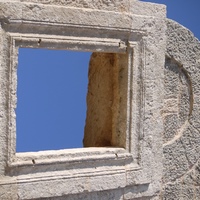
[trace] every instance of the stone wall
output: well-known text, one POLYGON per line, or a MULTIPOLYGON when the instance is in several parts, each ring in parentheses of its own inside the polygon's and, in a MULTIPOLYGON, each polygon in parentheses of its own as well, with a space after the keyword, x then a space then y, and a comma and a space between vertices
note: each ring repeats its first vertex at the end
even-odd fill
POLYGON ((87 109, 87 114, 85 126, 84 139, 83 143, 85 147, 121 147, 125 148, 126 144, 126 121, 127 115, 126 113, 127 91, 126 87, 127 83, 127 72, 128 58, 127 54, 100 53, 93 53, 90 60, 88 76, 88 80, 87 109))
POLYGON ((112 134, 112 117, 113 113, 112 110, 114 94, 113 88, 114 84, 114 69, 117 67, 115 63, 115 54, 97 53, 93 53, 91 57, 89 69, 88 84, 87 107, 87 114, 85 130, 84 141, 84 146, 87 147, 92 146, 96 147, 111 146, 112 134))
POLYGON ((128 0, 106 1, 83 1, 29 0, 1 0, 0 5, 0 53, 0 196, 3 200, 32 199, 74 199, 115 199, 128 200, 193 199, 197 200, 200 195, 200 163, 199 159, 200 145, 200 108, 200 44, 190 31, 175 22, 166 19, 165 6, 154 4, 128 0), (87 98, 88 108, 85 130, 84 145, 89 148, 34 152, 16 153, 15 149, 16 141, 16 125, 15 120, 17 73, 17 61, 18 51, 20 47, 31 48, 44 48, 89 51, 93 52, 90 63, 88 94, 87 98))
POLYGON ((165 56, 166 37, 165 33, 166 29, 165 23, 166 15, 165 6, 154 4, 128 0, 106 1, 78 1, 2 0, 0 4, 0 39, 1 43, 0 52, 0 123, 0 197, 5 200, 30 199, 139 199, 155 198, 160 194, 162 171, 162 142, 163 124, 161 112, 163 103, 163 76, 165 56), (90 79, 88 97, 88 112, 84 143, 87 148, 16 153, 16 116, 15 112, 17 99, 17 62, 19 48, 41 48, 86 51, 94 52, 90 64, 89 75, 90 79))
POLYGON ((199 82, 200 74, 200 44, 190 31, 174 21, 167 20, 167 46, 165 66, 165 73, 164 71, 165 79, 165 91, 163 117, 164 123, 163 148, 164 157, 163 164, 164 169, 163 174, 163 199, 185 199, 183 200, 192 199, 199 199, 200 195, 200 122, 199 124, 200 116, 200 80, 199 82))

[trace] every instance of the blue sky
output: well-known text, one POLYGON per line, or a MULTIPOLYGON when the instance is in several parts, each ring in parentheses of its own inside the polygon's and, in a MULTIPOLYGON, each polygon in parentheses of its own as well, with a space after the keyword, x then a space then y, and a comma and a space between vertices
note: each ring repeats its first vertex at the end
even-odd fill
MULTIPOLYGON (((35 151, 44 150, 53 150, 71 148, 77 148, 82 147, 82 142, 84 130, 86 110, 87 77, 89 60, 91 53, 89 52, 76 52, 59 50, 29 49, 21 48, 19 52, 18 79, 18 88, 17 93, 18 99, 16 112, 17 116, 17 152, 35 151)), ((200 38, 200 28, 199 24, 200 16, 200 0, 148 0, 151 2, 167 4, 167 14, 168 18, 175 20, 191 30, 197 38, 200 38)))
POLYGON ((83 136, 86 112, 86 101, 88 65, 91 52, 76 52, 60 50, 30 49, 21 48, 19 52, 18 79, 18 89, 17 94, 18 98, 17 109, 17 151, 33 151, 55 149, 60 149, 82 147, 82 140, 83 136))

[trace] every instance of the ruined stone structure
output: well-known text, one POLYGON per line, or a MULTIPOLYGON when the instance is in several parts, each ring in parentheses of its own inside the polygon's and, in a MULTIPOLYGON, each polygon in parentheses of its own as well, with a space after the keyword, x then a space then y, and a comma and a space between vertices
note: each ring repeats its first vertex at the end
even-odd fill
POLYGON ((190 31, 179 24, 166 18, 166 9, 164 5, 146 3, 135 0, 117 0, 113 1, 95 0, 59 0, 0 0, 0 149, 0 199, 5 200, 29 199, 46 200, 83 199, 117 200, 132 199, 136 200, 179 199, 199 199, 200 195, 200 84, 200 44, 190 31), (89 80, 87 100, 88 108, 85 130, 84 145, 89 148, 20 153, 15 153, 16 139, 16 124, 15 120, 18 50, 21 47, 80 50, 93 52, 90 62, 89 71, 89 80))

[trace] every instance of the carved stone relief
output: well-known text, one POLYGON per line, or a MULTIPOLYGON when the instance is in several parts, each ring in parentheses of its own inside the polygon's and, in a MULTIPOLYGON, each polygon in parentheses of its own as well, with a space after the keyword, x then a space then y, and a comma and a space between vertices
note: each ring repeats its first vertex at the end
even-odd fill
POLYGON ((168 20, 167 23, 168 27, 167 31, 168 41, 166 54, 167 54, 165 65, 165 103, 163 116, 165 128, 164 126, 163 142, 164 140, 163 149, 164 158, 163 163, 164 170, 163 173, 163 194, 162 199, 185 199, 183 200, 192 199, 198 199, 200 194, 200 127, 199 123, 200 109, 200 103, 199 99, 200 95, 200 87, 199 83, 200 71, 200 65, 199 61, 200 55, 200 44, 190 31, 174 21, 168 20))

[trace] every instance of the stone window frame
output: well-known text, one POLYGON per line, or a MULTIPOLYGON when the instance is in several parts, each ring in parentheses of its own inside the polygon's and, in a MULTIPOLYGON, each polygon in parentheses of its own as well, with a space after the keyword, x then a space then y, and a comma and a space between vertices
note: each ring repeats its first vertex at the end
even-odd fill
MULTIPOLYGON (((140 59, 142 55, 139 49, 143 41, 141 40, 133 42, 128 42, 127 44, 119 39, 105 39, 97 38, 93 39, 85 37, 82 38, 78 37, 58 36, 34 34, 9 33, 10 41, 10 73, 9 80, 10 78, 9 99, 9 115, 8 124, 13 124, 9 127, 8 140, 8 162, 9 173, 22 167, 28 167, 34 164, 49 164, 56 163, 62 159, 61 163, 68 162, 74 162, 88 160, 102 160, 102 162, 109 160, 120 162, 123 160, 129 163, 131 159, 133 169, 141 169, 138 159, 140 156, 138 150, 138 139, 143 136, 141 132, 139 137, 138 135, 136 118, 140 115, 142 115, 142 111, 140 107, 132 103, 136 101, 137 95, 136 89, 138 91, 137 84, 138 76, 140 65, 142 64, 140 59), (66 150, 44 151, 38 152, 15 153, 16 140, 15 113, 16 93, 12 94, 13 91, 16 91, 16 87, 17 77, 16 70, 18 55, 18 47, 26 48, 30 47, 39 48, 50 48, 55 49, 64 48, 70 50, 99 51, 103 51, 115 53, 128 53, 128 83, 127 87, 129 88, 127 94, 127 120, 126 143, 126 148, 85 148, 83 155, 76 152, 82 152, 82 148, 75 150, 68 149, 66 150), (132 112, 133 109, 137 112, 132 112), (136 130, 135 134, 132 133, 136 130)), ((140 124, 143 122, 142 117, 140 116, 140 124)))
POLYGON ((162 131, 162 125, 160 113, 162 97, 162 83, 158 88, 159 79, 162 74, 162 64, 164 64, 165 40, 163 40, 165 27, 161 22, 165 23, 165 12, 158 8, 156 14, 153 6, 147 5, 150 17, 146 16, 146 12, 141 14, 135 7, 128 12, 118 12, 102 11, 54 6, 44 6, 40 4, 16 3, 3 3, 5 12, 2 17, 1 38, 1 66, 0 83, 2 98, 0 98, 0 123, 0 140, 1 144, 0 159, 0 175, 5 176, 0 183, 4 191, 10 190, 17 191, 21 199, 27 199, 67 195, 80 193, 124 188, 127 195, 133 197, 129 193, 129 189, 137 190, 138 185, 143 185, 142 190, 150 192, 146 195, 151 195, 151 186, 152 181, 158 182, 158 174, 154 170, 162 170, 161 152, 162 148, 160 136, 162 131), (39 48, 51 47, 55 49, 64 48, 64 49, 116 53, 128 53, 127 77, 128 81, 127 88, 126 148, 86 148, 51 151, 20 153, 15 154, 15 122, 16 84, 17 46, 26 47, 34 47, 39 48), (150 120, 150 114, 155 111, 154 120, 150 120), (32 194, 30 188, 34 188, 37 193, 32 194), (155 121, 161 125, 150 126, 155 121), (112 23, 106 19, 113 18, 112 23), (11 5, 16 11, 10 10, 11 5), (160 57, 155 56, 160 51, 160 57), (158 79, 154 79, 154 72, 158 79), (43 15, 47 18, 41 19, 43 15), (78 18, 74 17, 78 13, 78 18), (152 98, 156 100, 150 102, 152 98))
MULTIPOLYGON (((10 54, 11 52, 10 58, 11 62, 10 63, 10 81, 11 85, 9 95, 10 99, 9 100, 9 109, 10 111, 8 123, 13 125, 9 130, 9 134, 8 145, 11 150, 8 154, 9 163, 13 163, 16 160, 21 160, 14 155, 23 155, 25 153, 15 153, 16 145, 16 129, 15 110, 17 99, 16 95, 12 95, 12 91, 17 91, 17 75, 18 53, 18 48, 45 48, 57 50, 59 49, 79 51, 90 51, 94 50, 99 51, 95 49, 102 49, 102 45, 108 52, 125 52, 126 47, 124 43, 117 39, 104 39, 103 41, 99 38, 93 39, 85 37, 82 38, 78 37, 59 36, 31 34, 32 35, 26 34, 21 34, 9 33, 11 43, 10 54)), ((35 156, 37 153, 35 151, 35 156)), ((23 157, 23 159, 28 160, 23 157)))
MULTIPOLYGON (((142 79, 138 80, 140 75, 143 63, 142 63, 141 58, 145 52, 141 52, 141 48, 144 49, 143 46, 144 41, 141 39, 137 41, 125 43, 119 39, 108 39, 94 38, 93 40, 89 37, 75 37, 35 34, 31 34, 8 33, 10 44, 10 56, 9 61, 10 71, 9 80, 10 84, 9 91, 9 113, 8 124, 10 124, 8 135, 7 164, 6 175, 20 175, 22 169, 31 174, 33 169, 29 166, 39 166, 59 164, 61 166, 65 163, 89 162, 96 161, 100 163, 113 162, 119 167, 123 161, 124 167, 128 164, 130 172, 135 171, 142 173, 142 168, 140 165, 139 144, 139 140, 143 134, 141 128, 139 136, 136 125, 139 119, 140 127, 142 127, 143 112, 143 108, 140 107, 142 103, 140 99, 137 105, 132 102, 137 102, 137 94, 136 90, 140 91, 143 89, 138 87, 138 81, 142 81, 142 79), (57 49, 64 48, 70 50, 99 51, 103 51, 115 53, 128 53, 128 83, 127 87, 129 88, 127 94, 127 120, 126 143, 126 148, 86 148, 49 151, 33 152, 15 153, 16 141, 15 113, 16 95, 13 91, 16 91, 17 71, 18 47, 26 48, 30 47, 39 48, 47 48, 57 49), (139 114, 141 118, 137 119, 139 114)), ((149 182, 149 178, 147 176, 144 182, 145 182, 149 182)), ((116 169, 116 174, 118 170, 116 169)))
POLYGON ((0 145, 0 188, 5 197, 11 196, 16 199, 35 199, 61 197, 83 194, 94 193, 99 191, 120 192, 120 196, 126 199, 141 198, 142 195, 151 197, 160 190, 162 173, 162 138, 163 128, 162 117, 163 85, 162 80, 166 42, 165 34, 166 28, 166 13, 165 6, 138 1, 116 0, 114 4, 96 7, 95 2, 86 7, 82 5, 55 5, 55 0, 46 5, 39 1, 17 1, 11 0, 1 2, 0 19, 1 23, 0 32, 0 97, 0 145), (127 107, 126 148, 84 148, 75 150, 47 151, 35 153, 19 153, 15 157, 15 138, 11 138, 15 132, 15 115, 14 111, 16 100, 15 88, 16 76, 15 69, 17 58, 16 44, 22 44, 26 47, 40 47, 51 46, 54 38, 54 48, 69 46, 70 50, 98 51, 120 53, 126 52, 129 56, 127 94, 127 107), (45 37, 50 40, 45 42, 45 37), (65 43, 59 43, 62 39, 65 43), (26 36, 28 40, 24 43, 26 36))

